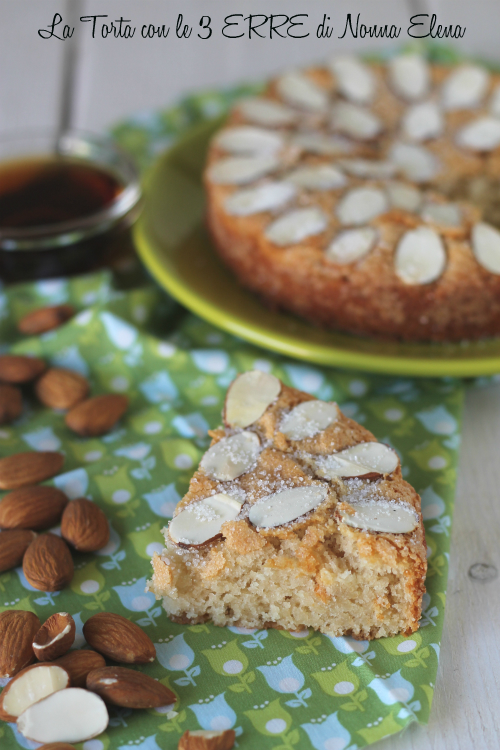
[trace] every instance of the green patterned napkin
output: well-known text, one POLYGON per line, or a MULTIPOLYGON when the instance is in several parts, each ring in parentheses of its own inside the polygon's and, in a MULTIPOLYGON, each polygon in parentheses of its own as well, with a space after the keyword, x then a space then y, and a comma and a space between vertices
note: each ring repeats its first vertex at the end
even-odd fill
MULTIPOLYGON (((93 393, 114 392, 129 394, 132 406, 115 431, 100 439, 80 439, 67 430, 61 413, 40 408, 28 393, 23 417, 12 427, 0 427, 0 455, 26 450, 62 450, 66 455, 65 471, 52 482, 73 498, 86 495, 103 508, 112 527, 110 543, 96 555, 75 554, 75 575, 70 588, 54 595, 33 590, 20 569, 0 575, 0 611, 12 607, 34 610, 42 621, 56 611, 70 611, 78 625, 75 647, 83 646, 82 625, 95 611, 116 611, 142 626, 156 644, 158 661, 141 669, 170 687, 179 698, 175 706, 149 711, 110 710, 111 722, 105 734, 78 747, 82 750, 174 750, 184 730, 235 728, 241 750, 355 750, 400 730, 412 721, 428 721, 436 674, 444 611, 450 531, 464 386, 459 381, 398 379, 346 373, 301 363, 253 347, 172 306, 155 288, 123 293, 114 290, 109 272, 68 280, 46 281, 13 287, 0 294, 0 344, 41 356, 52 364, 76 370, 90 379, 93 393), (206 430, 219 424, 225 390, 238 371, 255 368, 270 371, 290 385, 327 400, 337 400, 343 410, 400 453, 404 476, 421 493, 428 545, 429 567, 421 627, 415 635, 368 642, 306 633, 171 624, 152 594, 144 592, 152 553, 162 549, 162 531, 208 444, 206 430), (19 342, 14 322, 31 308, 63 302, 73 303, 80 313, 60 330, 19 342), (166 718, 172 707, 177 715, 166 718)), ((223 110, 242 90, 191 97, 169 112, 145 115, 117 128, 118 137, 146 163, 187 125, 223 110)), ((1 748, 37 747, 17 734, 15 725, 0 724, 1 748)))

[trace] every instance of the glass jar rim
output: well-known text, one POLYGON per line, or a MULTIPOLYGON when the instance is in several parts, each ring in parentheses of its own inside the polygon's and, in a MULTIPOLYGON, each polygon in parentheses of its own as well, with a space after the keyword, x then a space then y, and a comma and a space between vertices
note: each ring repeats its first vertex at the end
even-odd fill
POLYGON ((123 189, 102 209, 89 215, 57 223, 23 228, 0 228, 0 249, 4 251, 42 250, 59 246, 71 245, 105 232, 112 227, 120 223, 139 205, 142 194, 138 171, 133 161, 111 136, 73 129, 62 133, 57 133, 47 130, 7 133, 0 135, 0 162, 14 161, 19 158, 41 157, 53 154, 75 159, 106 168, 115 173, 123 189), (36 143, 45 143, 45 148, 37 148, 36 143), (51 144, 53 148, 47 148, 46 144, 51 144))

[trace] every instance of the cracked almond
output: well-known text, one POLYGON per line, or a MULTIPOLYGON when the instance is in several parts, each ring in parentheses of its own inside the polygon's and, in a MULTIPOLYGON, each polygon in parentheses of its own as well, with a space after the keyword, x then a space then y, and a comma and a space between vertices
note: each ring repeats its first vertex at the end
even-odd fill
POLYGON ((76 626, 72 616, 66 612, 56 613, 49 617, 35 635, 33 642, 33 650, 38 661, 53 661, 59 657, 64 655, 71 647, 75 639, 76 626))

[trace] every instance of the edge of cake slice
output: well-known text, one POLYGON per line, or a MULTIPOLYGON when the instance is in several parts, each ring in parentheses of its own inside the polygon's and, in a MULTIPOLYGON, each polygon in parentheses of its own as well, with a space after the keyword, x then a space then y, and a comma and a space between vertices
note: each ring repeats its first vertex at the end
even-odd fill
POLYGON ((417 631, 426 571, 426 546, 419 494, 403 479, 398 455, 389 447, 377 442, 371 432, 344 415, 336 404, 320 401, 308 394, 282 384, 274 375, 252 370, 237 377, 229 387, 223 412, 224 426, 209 432, 213 440, 191 481, 187 494, 179 503, 165 532, 166 548, 153 557, 154 574, 148 585, 174 622, 194 624, 211 620, 215 625, 254 628, 280 628, 295 631, 310 627, 332 636, 349 635, 363 640, 417 631))

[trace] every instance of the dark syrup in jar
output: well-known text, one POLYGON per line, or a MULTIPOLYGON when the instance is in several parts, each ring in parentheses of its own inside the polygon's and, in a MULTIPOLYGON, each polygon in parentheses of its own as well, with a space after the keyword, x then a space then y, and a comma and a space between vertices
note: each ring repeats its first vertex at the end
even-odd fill
POLYGON ((96 166, 72 159, 48 157, 40 157, 7 162, 0 164, 0 230, 42 227, 87 217, 108 207, 122 190, 122 185, 115 175, 96 166))

